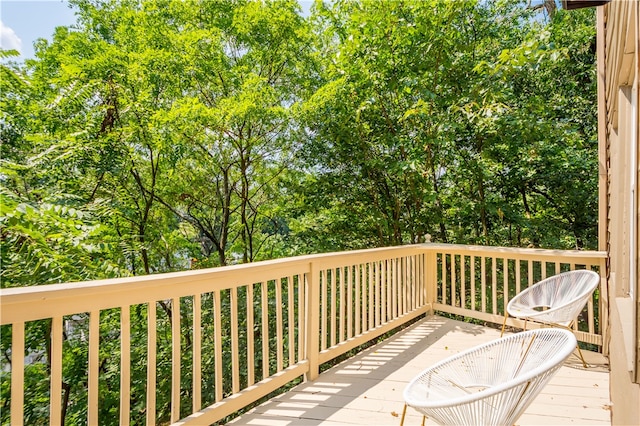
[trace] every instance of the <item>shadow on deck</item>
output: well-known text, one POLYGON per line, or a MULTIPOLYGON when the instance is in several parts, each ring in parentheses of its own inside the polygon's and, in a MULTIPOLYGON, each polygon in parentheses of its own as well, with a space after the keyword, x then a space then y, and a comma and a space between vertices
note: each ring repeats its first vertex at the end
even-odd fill
MULTIPOLYGON (((303 383, 286 393, 270 400, 231 422, 235 425, 283 426, 330 425, 398 425, 404 404, 402 394, 407 383, 421 371, 440 360, 474 346, 499 338, 499 330, 452 320, 437 316, 431 316, 417 322, 403 331, 324 372, 315 381, 303 383)), ((590 368, 585 370, 575 352, 518 421, 517 425, 610 425, 609 373, 607 361, 601 354, 583 351, 590 368)), ((408 408, 405 426, 420 425, 422 417, 416 412, 408 408)), ((435 424, 428 419, 426 424, 435 424)))

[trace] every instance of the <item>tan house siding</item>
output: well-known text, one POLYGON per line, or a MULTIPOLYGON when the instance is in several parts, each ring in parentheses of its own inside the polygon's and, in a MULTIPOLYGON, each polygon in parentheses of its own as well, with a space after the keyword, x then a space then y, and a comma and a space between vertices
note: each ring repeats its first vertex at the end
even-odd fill
POLYGON ((609 268, 608 272, 610 328, 609 332, 609 349, 611 372, 612 425, 640 425, 640 311, 638 243, 640 239, 640 224, 638 212, 638 184, 640 180, 638 170, 640 146, 638 136, 638 101, 639 1, 615 0, 598 9, 598 79, 600 190, 600 225, 600 248, 609 251, 609 268))

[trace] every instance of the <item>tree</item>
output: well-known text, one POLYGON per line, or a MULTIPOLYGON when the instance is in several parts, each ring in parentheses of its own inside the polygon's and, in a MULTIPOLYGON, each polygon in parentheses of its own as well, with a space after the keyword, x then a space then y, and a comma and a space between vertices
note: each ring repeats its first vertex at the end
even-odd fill
POLYGON ((595 208, 595 174, 594 54, 587 48, 594 40, 592 11, 571 19, 561 10, 548 22, 540 22, 534 10, 509 2, 405 2, 391 3, 343 1, 319 8, 318 17, 324 36, 324 56, 332 60, 322 63, 322 82, 305 106, 306 146, 300 164, 310 174, 307 201, 312 205, 292 227, 303 238, 319 230, 342 237, 334 249, 420 242, 426 233, 443 242, 576 247, 594 246, 595 208), (572 75, 564 84, 557 80, 561 75, 572 75), (581 119, 577 119, 575 105, 580 105, 581 119))

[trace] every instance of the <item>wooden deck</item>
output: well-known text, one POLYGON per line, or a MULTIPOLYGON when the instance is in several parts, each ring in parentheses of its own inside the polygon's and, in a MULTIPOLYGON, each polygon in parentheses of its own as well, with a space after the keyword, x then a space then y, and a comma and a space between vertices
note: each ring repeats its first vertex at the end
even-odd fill
MULTIPOLYGON (((499 337, 499 330, 452 320, 436 316, 424 319, 392 337, 323 373, 314 381, 301 384, 289 392, 274 398, 233 421, 234 425, 290 426, 323 425, 398 425, 403 407, 402 393, 409 380, 430 365, 451 355, 499 337)), ((610 425, 609 372, 606 358, 597 353, 583 352, 590 366, 586 371, 574 353, 518 421, 517 425, 610 425)), ((420 425, 422 416, 408 408, 405 426, 420 425)), ((426 424, 435 424, 427 418, 426 424)))

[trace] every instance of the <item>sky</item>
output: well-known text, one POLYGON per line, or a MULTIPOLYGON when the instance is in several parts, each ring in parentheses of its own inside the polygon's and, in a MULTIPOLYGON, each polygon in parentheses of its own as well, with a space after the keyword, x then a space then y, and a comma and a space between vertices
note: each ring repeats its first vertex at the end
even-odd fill
MULTIPOLYGON (((4 49, 15 49, 22 55, 15 59, 22 61, 27 58, 34 58, 33 43, 40 38, 51 40, 56 26, 68 26, 75 23, 75 18, 73 10, 69 8, 68 2, 64 0, 0 0, 0 46, 4 49)), ((300 0, 304 12, 308 13, 312 0, 300 0)))
POLYGON ((76 22, 73 10, 69 8, 67 1, 59 0, 0 0, 0 46, 4 49, 14 49, 20 52, 21 56, 16 59, 21 60, 34 57, 33 43, 39 38, 51 39, 56 26, 69 26, 76 22))

